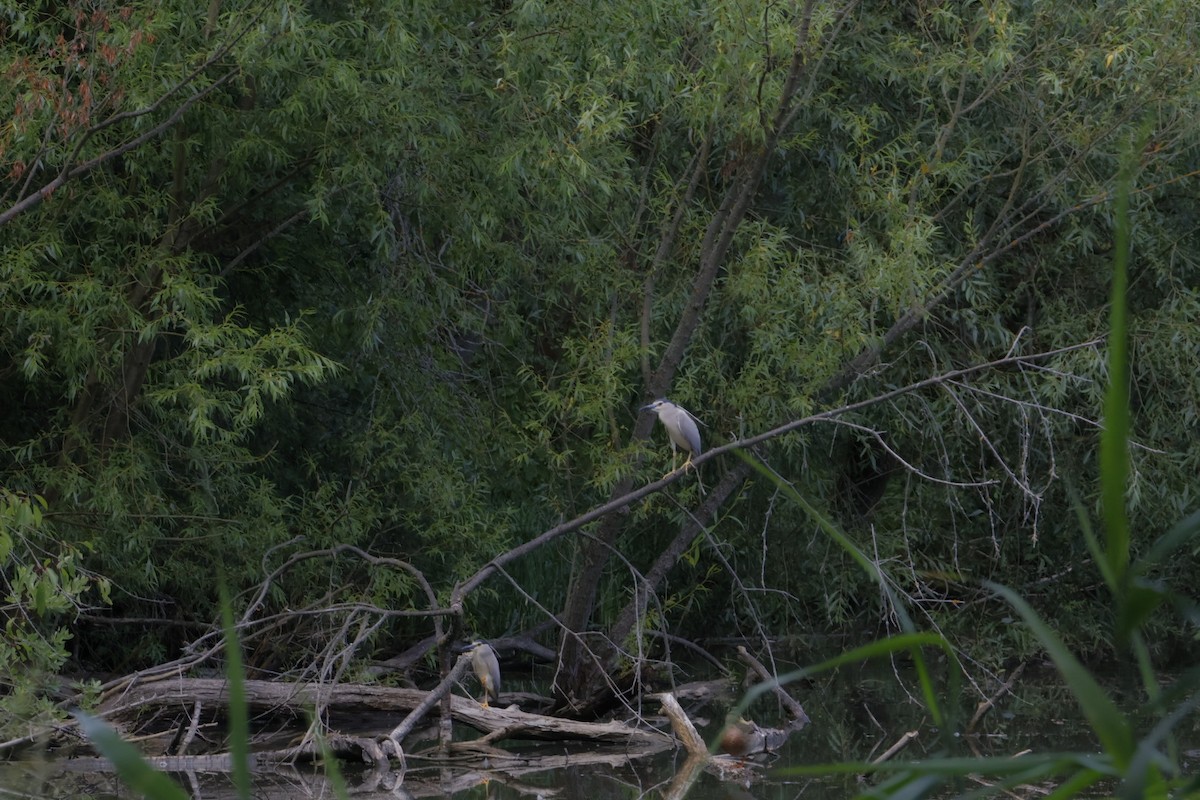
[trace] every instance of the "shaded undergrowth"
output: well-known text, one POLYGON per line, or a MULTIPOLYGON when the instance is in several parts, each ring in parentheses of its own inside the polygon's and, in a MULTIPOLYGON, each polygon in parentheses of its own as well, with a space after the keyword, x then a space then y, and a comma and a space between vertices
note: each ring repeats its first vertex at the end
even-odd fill
MULTIPOLYGON (((1200 669, 1193 669, 1169 681, 1155 669, 1144 630, 1151 615, 1167 607, 1193 627, 1200 617, 1192 597, 1156 578, 1172 558, 1190 551, 1200 529, 1200 511, 1192 513, 1161 535, 1137 538, 1150 544, 1135 549, 1126 503, 1126 492, 1130 476, 1129 329, 1126 295, 1130 250, 1129 199, 1134 161, 1129 157, 1118 182, 1108 347, 1108 382, 1100 443, 1100 516, 1103 534, 1098 534, 1082 501, 1075 494, 1079 529, 1111 599, 1115 659, 1133 664, 1144 703, 1137 717, 1125 711, 1026 600, 1008 587, 988 582, 983 585, 1013 609, 1051 661, 1078 704, 1101 751, 1028 753, 1013 757, 954 757, 955 715, 940 698, 930 679, 927 650, 941 650, 953 665, 948 697, 956 703, 959 674, 953 649, 943 635, 918 631, 879 564, 874 562, 792 487, 762 470, 876 581, 892 606, 902 632, 781 677, 781 684, 863 660, 906 654, 913 659, 927 712, 944 739, 941 756, 914 761, 854 761, 789 767, 782 771, 790 775, 874 775, 877 783, 863 796, 909 798, 972 788, 960 796, 994 796, 1038 782, 1056 785, 1049 798, 1073 797, 1102 783, 1127 798, 1185 795, 1200 789, 1200 778, 1186 774, 1175 734, 1200 703, 1200 669), (985 777, 985 785, 965 779, 985 777)), ((743 699, 743 709, 770 687, 763 685, 743 699)))
MULTIPOLYGON (((943 635, 919 630, 879 564, 871 560, 842 531, 792 487, 764 468, 759 470, 797 504, 878 583, 902 631, 777 679, 782 684, 865 660, 903 655, 912 659, 925 708, 934 727, 945 737, 940 755, 916 761, 894 760, 878 763, 861 760, 788 767, 781 771, 790 775, 870 775, 875 781, 863 796, 897 798, 932 796, 996 796, 1034 783, 1055 785, 1048 798, 1071 798, 1101 785, 1129 798, 1180 795, 1200 790, 1200 778, 1186 775, 1175 732, 1200 703, 1200 670, 1192 670, 1167 683, 1155 668, 1143 631, 1150 615, 1168 608, 1193 626, 1200 614, 1192 598, 1156 578, 1174 556, 1192 547, 1200 528, 1200 511, 1191 514, 1145 546, 1135 548, 1124 496, 1129 478, 1128 322, 1126 304, 1130 225, 1128 211, 1131 167, 1119 177, 1108 355, 1110 380, 1105 401, 1105 422, 1100 441, 1100 518, 1103 533, 1098 535, 1082 501, 1077 500, 1079 528, 1111 598, 1115 657, 1133 664, 1144 701, 1140 723, 1125 711, 1026 600, 1005 585, 985 584, 995 597, 1013 610, 1050 659, 1077 702, 1099 746, 1099 751, 1028 753, 1013 757, 956 757, 953 736, 962 727, 957 711, 961 673, 954 649, 943 635), (949 679, 944 695, 937 688, 930 669, 931 653, 943 653, 949 679)), ((124 782, 148 798, 167 800, 188 796, 178 784, 154 768, 104 723, 80 712, 81 726, 98 749, 116 765, 124 782)), ((234 780, 240 797, 251 797, 244 675, 228 597, 222 597, 230 689, 230 751, 235 763, 234 780)), ((325 758, 339 796, 347 796, 333 757, 325 758)), ((743 710, 772 686, 763 684, 749 693, 735 711, 743 710)))

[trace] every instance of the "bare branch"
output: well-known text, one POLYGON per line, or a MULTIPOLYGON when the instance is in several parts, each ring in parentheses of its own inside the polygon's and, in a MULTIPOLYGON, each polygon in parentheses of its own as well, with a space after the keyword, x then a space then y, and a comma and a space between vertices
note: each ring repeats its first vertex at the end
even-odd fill
POLYGON ((924 480, 946 486, 957 488, 975 488, 998 484, 996 479, 989 480, 964 482, 938 478, 923 471, 901 456, 886 440, 881 432, 871 427, 850 422, 846 420, 835 419, 827 421, 866 433, 870 436, 894 459, 910 472, 924 480))
MULTIPOLYGON (((267 623, 309 615, 322 615, 339 612, 367 612, 385 617, 401 616, 408 617, 431 617, 435 622, 438 638, 442 636, 440 618, 451 615, 453 611, 439 607, 436 594, 422 573, 410 564, 397 559, 374 556, 355 546, 342 544, 330 548, 294 554, 262 580, 235 627, 239 630, 258 628, 267 623), (335 558, 344 554, 354 555, 373 566, 396 568, 408 573, 421 587, 429 604, 428 610, 406 609, 398 610, 384 609, 368 604, 354 603, 333 605, 325 604, 300 610, 292 609, 264 617, 256 617, 276 580, 294 566, 315 558, 335 558)), ((220 630, 215 630, 189 643, 187 650, 188 654, 200 654, 204 647, 220 648, 220 643, 212 644, 213 640, 224 638, 220 630)))
POLYGON ((132 151, 176 125, 187 110, 238 74, 236 70, 231 70, 206 87, 195 93, 186 100, 165 120, 149 130, 122 145, 74 167, 65 168, 57 177, 0 214, 0 226, 5 225, 17 216, 37 206, 67 182, 89 172, 99 166, 132 151))
MULTIPOLYGON (((1097 347, 1103 340, 1097 339, 1035 354, 1013 355, 968 367, 954 370, 900 387, 877 396, 794 420, 755 436, 730 442, 707 451, 693 458, 693 465, 697 466, 730 451, 748 449, 817 422, 829 421, 849 413, 884 403, 897 397, 941 385, 981 372, 1015 366, 1028 366, 1034 362, 1071 352, 1097 347)), ((532 539, 495 557, 465 581, 456 586, 451 595, 450 608, 458 610, 464 598, 502 567, 573 531, 626 507, 670 485, 685 476, 680 469, 654 482, 642 486, 549 529, 532 539)))
POLYGON ((261 246, 293 225, 309 215, 308 209, 301 209, 280 223, 246 247, 227 263, 218 273, 218 277, 224 278, 261 246))
POLYGON ((183 78, 148 105, 138 109, 114 113, 84 132, 56 177, 38 189, 26 195, 0 214, 0 226, 5 225, 20 214, 35 207, 66 183, 89 172, 99 166, 136 149, 176 125, 187 110, 238 74, 241 70, 236 67, 230 69, 212 83, 194 93, 180 104, 165 120, 144 133, 121 145, 82 163, 72 166, 86 144, 98 133, 117 124, 156 112, 173 97, 196 80, 200 75, 229 54, 234 46, 255 26, 268 6, 264 5, 229 40, 183 78))
POLYGON ((464 652, 458 658, 454 666, 436 687, 389 733, 388 737, 393 743, 397 751, 401 753, 401 742, 436 704, 446 695, 466 670, 471 658, 470 654, 464 652))

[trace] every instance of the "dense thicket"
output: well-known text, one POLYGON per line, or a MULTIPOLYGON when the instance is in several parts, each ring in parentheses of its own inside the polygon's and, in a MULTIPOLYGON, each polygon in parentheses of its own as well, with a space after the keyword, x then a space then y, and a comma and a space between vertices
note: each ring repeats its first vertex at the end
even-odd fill
MULTIPOLYGON (((132 4, 43 0, 0 9, 5 124, 0 129, 0 539, 7 631, 0 662, 123 670, 169 657, 213 620, 218 579, 247 591, 293 553, 347 543, 415 566, 440 597, 499 553, 663 472, 666 438, 635 411, 649 394, 666 393, 701 417, 712 445, 970 364, 1095 342, 1025 366, 983 372, 889 400, 770 442, 756 453, 878 559, 917 614, 993 660, 1026 646, 976 588, 982 577, 1016 586, 1087 649, 1107 640, 1077 514, 1092 511, 1111 235, 1111 191, 1121 152, 1141 147, 1133 206, 1134 546, 1195 507, 1200 357, 1196 200, 1198 13, 1189 2, 896 3, 612 2, 600 14, 581 3, 221 2, 132 4)), ((489 636, 525 629, 559 612, 574 630, 615 630, 641 572, 660 562, 646 626, 694 635, 852 631, 890 624, 877 590, 774 485, 727 456, 703 466, 714 500, 706 509, 689 478, 587 534, 567 536, 514 563, 467 599, 468 623, 489 636), (668 543, 698 520, 708 533, 664 558, 668 543)), ((356 603, 371 629, 354 653, 379 656, 431 631, 427 621, 385 622, 362 609, 426 608, 430 602, 412 575, 342 557, 308 560, 274 580, 264 613, 356 603)), ((249 657, 260 670, 294 671, 353 631, 343 612, 292 617, 249 657)), ((33 677, 9 701, 34 702, 33 677)))

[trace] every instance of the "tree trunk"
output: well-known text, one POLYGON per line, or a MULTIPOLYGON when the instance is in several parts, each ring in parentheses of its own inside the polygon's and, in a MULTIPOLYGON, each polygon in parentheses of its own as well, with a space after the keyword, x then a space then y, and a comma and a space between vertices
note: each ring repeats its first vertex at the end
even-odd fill
MULTIPOLYGON (((669 344, 645 391, 647 399, 665 395, 700 325, 708 297, 726 261, 735 234, 749 210, 767 166, 783 134, 792 121, 801 98, 800 83, 812 55, 808 44, 810 24, 816 0, 807 0, 796 28, 796 43, 778 104, 771 115, 762 114, 766 133, 760 150, 746 158, 709 223, 701 247, 699 266, 692 285, 692 290, 669 344)), ((600 678, 610 670, 615 652, 610 639, 590 638, 585 647, 580 637, 592 615, 601 578, 624 520, 620 516, 610 516, 601 523, 594 537, 581 543, 562 616, 564 627, 560 641, 559 670, 553 691, 563 710, 589 714, 601 696, 608 693, 608 683, 600 678)), ((635 426, 631 441, 643 441, 651 430, 654 419, 644 414, 635 426)), ((634 486, 632 477, 614 486, 613 499, 627 493, 634 486)), ((662 244, 673 244, 673 239, 661 242, 656 258, 666 258, 662 244)), ((843 19, 855 3, 851 0, 840 12, 843 19)), ((673 226, 667 225, 662 236, 667 237, 673 226)), ((644 307, 652 307, 648 297, 644 307)))

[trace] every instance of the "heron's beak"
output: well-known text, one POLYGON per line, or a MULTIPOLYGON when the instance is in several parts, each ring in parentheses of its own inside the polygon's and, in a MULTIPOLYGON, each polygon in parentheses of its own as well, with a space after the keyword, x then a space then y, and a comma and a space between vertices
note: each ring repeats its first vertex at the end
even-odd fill
POLYGON ((644 412, 652 409, 653 403, 642 406, 639 410, 639 412, 644 412))

